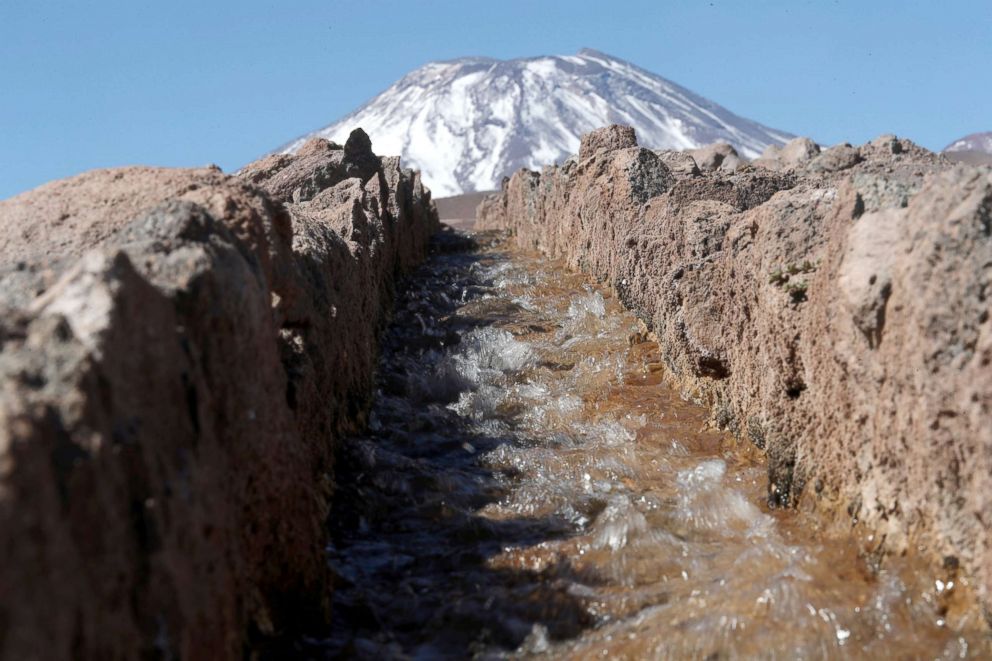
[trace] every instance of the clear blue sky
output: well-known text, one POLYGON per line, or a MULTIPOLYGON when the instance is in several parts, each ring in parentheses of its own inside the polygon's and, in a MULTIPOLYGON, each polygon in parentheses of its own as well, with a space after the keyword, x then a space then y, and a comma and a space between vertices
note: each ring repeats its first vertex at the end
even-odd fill
POLYGON ((344 115, 412 69, 430 60, 481 54, 500 58, 573 53, 584 45, 621 57, 681 84, 751 119, 826 143, 863 141, 890 131, 937 150, 964 133, 992 129, 992 0, 883 0, 640 2, 570 0, 566 2, 369 0, 357 1, 168 0, 162 1, 0 0, 0 198, 85 169, 136 163, 187 166, 215 163, 230 171, 290 139, 344 115))

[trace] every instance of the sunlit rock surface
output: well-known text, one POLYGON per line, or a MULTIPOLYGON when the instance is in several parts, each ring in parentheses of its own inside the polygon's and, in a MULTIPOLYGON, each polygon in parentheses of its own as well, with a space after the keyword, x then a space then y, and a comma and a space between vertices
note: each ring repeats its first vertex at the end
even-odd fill
POLYGON ((0 202, 0 518, 0 655, 4 658, 241 658, 252 643, 287 630, 325 625, 331 588, 324 553, 334 441, 361 424, 370 395, 377 334, 392 304, 394 280, 422 257, 438 221, 429 192, 396 159, 375 157, 361 133, 342 150, 317 140, 306 154, 257 164, 241 179, 212 168, 189 170, 138 167, 88 172, 0 202))
MULTIPOLYGON (((961 574, 987 608, 992 596, 992 334, 988 298, 992 275, 992 174, 986 169, 959 166, 890 134, 858 147, 842 145, 825 150, 803 138, 769 151, 752 165, 701 174, 688 167, 669 168, 673 182, 637 167, 654 153, 629 146, 535 172, 520 171, 479 207, 479 226, 512 230, 517 246, 541 251, 606 281, 659 338, 666 366, 685 395, 711 407, 714 422, 765 451, 768 461, 768 498, 773 504, 805 504, 844 526, 853 521, 871 538, 871 553, 879 557, 921 550, 936 570, 961 574)), ((661 156, 663 163, 680 163, 685 157, 661 156)))

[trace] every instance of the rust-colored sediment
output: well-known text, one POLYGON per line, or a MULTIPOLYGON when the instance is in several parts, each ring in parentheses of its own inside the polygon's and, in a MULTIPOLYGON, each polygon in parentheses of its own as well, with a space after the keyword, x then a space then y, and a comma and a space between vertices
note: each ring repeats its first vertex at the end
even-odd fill
POLYGON ((409 282, 386 337, 369 431, 340 443, 338 489, 332 513, 331 563, 341 580, 334 596, 335 627, 324 636, 297 642, 303 656, 542 658, 982 658, 990 653, 984 623, 974 610, 961 608, 967 589, 912 557, 879 558, 861 554, 856 532, 818 529, 816 516, 767 505, 764 458, 754 445, 708 425, 709 410, 684 399, 668 385, 659 347, 608 290, 540 254, 506 250, 504 242, 482 233, 480 252, 438 254, 409 282))
POLYGON ((992 593, 992 410, 992 326, 987 299, 992 283, 992 176, 987 169, 955 165, 905 140, 885 136, 860 147, 842 145, 823 151, 802 138, 753 164, 720 169, 719 156, 705 173, 687 163, 685 154, 639 149, 629 128, 609 127, 585 136, 579 157, 540 172, 519 171, 479 207, 478 227, 511 229, 517 245, 553 256, 608 283, 658 337, 665 362, 685 396, 709 405, 716 423, 765 451, 768 465, 768 498, 775 504, 803 504, 824 519, 861 525, 876 557, 916 550, 939 571, 961 575, 987 607, 992 593))

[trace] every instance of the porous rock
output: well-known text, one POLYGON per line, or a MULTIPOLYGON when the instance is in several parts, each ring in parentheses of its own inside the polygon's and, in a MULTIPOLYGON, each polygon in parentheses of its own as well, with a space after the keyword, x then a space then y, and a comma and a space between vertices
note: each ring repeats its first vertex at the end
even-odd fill
POLYGON ((351 150, 316 142, 298 156, 274 156, 248 167, 242 177, 226 176, 216 169, 127 168, 89 172, 0 202, 0 292, 0 518, 0 654, 4 658, 241 658, 259 639, 327 625, 331 584, 324 552, 334 440, 361 425, 370 394, 377 335, 390 305, 395 279, 425 254, 427 240, 438 224, 434 205, 416 175, 387 158, 383 167, 359 135, 351 150))
POLYGON ((754 165, 774 170, 788 170, 798 168, 815 158, 820 152, 820 146, 807 137, 798 137, 791 140, 782 146, 771 145, 762 153, 761 157, 753 161, 754 165))
POLYGON ((950 563, 969 576, 979 602, 992 604, 992 330, 986 297, 992 284, 992 176, 985 170, 951 164, 906 140, 886 136, 858 148, 843 146, 821 153, 812 141, 798 138, 783 148, 770 148, 756 164, 774 167, 747 168, 732 174, 718 170, 678 179, 645 202, 614 183, 631 150, 598 154, 579 171, 566 166, 516 174, 477 210, 480 227, 510 229, 517 244, 539 250, 606 281, 657 336, 670 378, 691 399, 713 407, 715 423, 758 445, 768 459, 768 502, 777 506, 805 503, 839 525, 853 521, 883 542, 876 553, 922 552, 939 572, 950 563))
POLYGON ((731 158, 736 160, 730 163, 735 166, 741 162, 738 154, 735 148, 729 144, 724 142, 719 142, 697 149, 688 151, 702 172, 710 172, 720 169, 726 159, 731 158))
POLYGON ((579 154, 580 162, 590 158, 602 152, 608 152, 637 146, 636 134, 632 126, 611 125, 591 132, 582 136, 579 154))
POLYGON ((701 171, 693 157, 687 152, 668 150, 664 150, 656 152, 661 160, 677 178, 696 177, 700 175, 701 171))

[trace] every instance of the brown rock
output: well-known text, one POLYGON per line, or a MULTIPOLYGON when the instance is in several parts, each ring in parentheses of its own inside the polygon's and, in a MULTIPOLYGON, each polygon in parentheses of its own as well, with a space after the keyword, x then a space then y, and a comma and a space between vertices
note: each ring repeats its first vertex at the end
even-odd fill
POLYGON ((700 175, 701 171, 694 159, 689 153, 681 151, 658 151, 657 154, 659 158, 677 178, 696 177, 700 175))
POLYGON ((901 142, 894 134, 885 134, 871 141, 865 148, 885 154, 901 154, 904 150, 901 142))
POLYGON ((637 146, 636 134, 633 127, 628 126, 612 125, 591 132, 582 136, 579 154, 579 160, 584 161, 602 152, 608 152, 637 146))
POLYGON ((617 190, 616 166, 626 152, 600 155, 578 170, 566 166, 516 174, 478 209, 478 226, 511 228, 519 244, 546 252, 611 283, 621 300, 654 329, 672 378, 689 397, 713 407, 714 421, 762 448, 768 459, 768 501, 779 506, 804 500, 840 521, 851 516, 885 542, 881 552, 901 553, 912 540, 939 568, 947 557, 960 564, 986 606, 992 605, 992 484, 992 338, 985 291, 990 287, 992 179, 986 170, 950 167, 947 161, 906 141, 884 138, 856 149, 843 146, 819 155, 812 141, 797 140, 760 158, 785 172, 751 169, 682 178, 641 205, 630 189, 617 190))
POLYGON ((775 145, 769 145, 762 153, 760 157, 751 161, 751 165, 771 170, 782 170, 782 165, 779 157, 781 150, 780 146, 775 145))
POLYGON ((808 138, 804 137, 798 137, 791 140, 782 147, 778 155, 779 159, 785 167, 795 167, 803 164, 815 158, 820 152, 820 146, 808 138))
POLYGON ((830 148, 814 158, 808 165, 808 169, 813 172, 824 173, 828 173, 839 172, 850 168, 856 165, 863 160, 859 151, 848 144, 842 144, 830 148))
POLYGON ((214 171, 135 168, 93 172, 50 184, 0 204, 0 276, 6 313, 0 324, 0 600, 0 656, 7 658, 135 658, 149 655, 188 658, 241 658, 251 638, 326 625, 330 585, 324 550, 334 439, 362 424, 376 351, 376 334, 389 307, 394 278, 421 258, 437 222, 435 206, 415 175, 388 158, 386 168, 368 150, 367 135, 356 133, 345 150, 323 141, 309 144, 302 155, 269 157, 246 168, 245 179, 255 178, 276 192, 307 191, 308 201, 286 207, 244 180, 214 171))
POLYGON ((707 200, 722 202, 742 211, 762 204, 777 192, 791 188, 796 184, 796 178, 787 174, 769 172, 765 170, 752 169, 731 174, 719 169, 708 176, 678 181, 671 189, 667 202, 674 206, 683 206, 696 201, 707 200))
POLYGON ((721 166, 725 159, 732 157, 737 159, 738 164, 740 161, 739 156, 735 148, 727 143, 719 142, 694 150, 690 150, 687 152, 695 161, 699 168, 703 172, 711 172, 721 168, 721 166))
POLYGON ((295 156, 281 154, 269 156, 247 166, 240 171, 240 176, 263 190, 272 198, 281 202, 306 202, 321 191, 349 178, 358 178, 365 182, 379 170, 379 159, 371 150, 371 141, 362 129, 354 129, 343 149, 337 145, 321 138, 313 138, 303 145, 295 156))
POLYGON ((743 167, 748 163, 736 155, 732 154, 725 157, 722 161, 719 168, 720 170, 728 172, 734 172, 743 167))
POLYGON ((761 157, 753 161, 754 165, 774 170, 786 170, 798 168, 815 158, 820 152, 820 146, 808 138, 798 137, 793 139, 781 147, 771 145, 763 152, 761 157))

